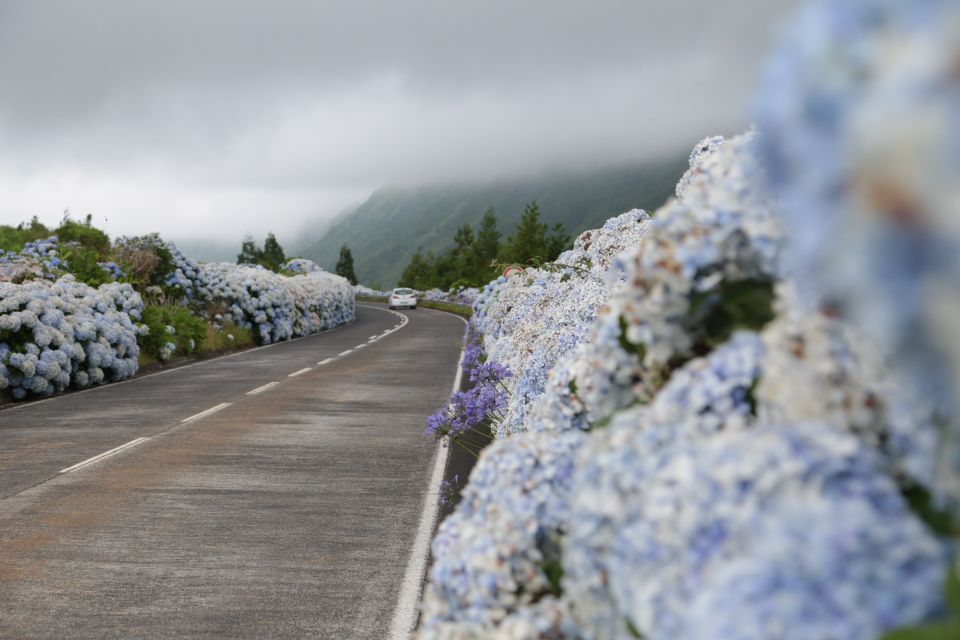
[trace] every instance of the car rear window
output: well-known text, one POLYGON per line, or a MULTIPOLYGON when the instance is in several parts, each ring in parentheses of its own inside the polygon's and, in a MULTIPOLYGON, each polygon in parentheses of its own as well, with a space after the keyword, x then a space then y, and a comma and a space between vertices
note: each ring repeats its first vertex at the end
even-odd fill
POLYGON ((413 290, 409 289, 394 289, 394 294, 403 296, 410 295, 414 293, 413 290))

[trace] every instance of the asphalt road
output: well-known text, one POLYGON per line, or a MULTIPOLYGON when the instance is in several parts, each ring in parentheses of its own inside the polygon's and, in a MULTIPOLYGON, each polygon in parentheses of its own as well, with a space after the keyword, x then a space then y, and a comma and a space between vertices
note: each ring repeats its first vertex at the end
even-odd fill
POLYGON ((324 333, 83 392, 0 410, 0 638, 386 638, 426 493, 437 446, 422 436, 424 418, 447 399, 455 374, 464 326, 457 317, 424 309, 404 313, 409 322, 379 306, 359 306, 356 322, 324 333), (127 449, 67 472, 61 471, 131 441, 127 449))

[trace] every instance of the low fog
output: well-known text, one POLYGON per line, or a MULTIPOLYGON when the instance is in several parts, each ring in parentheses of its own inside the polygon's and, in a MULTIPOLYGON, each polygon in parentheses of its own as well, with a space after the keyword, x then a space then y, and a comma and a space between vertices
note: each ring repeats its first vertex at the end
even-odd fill
POLYGON ((687 149, 705 135, 737 131, 749 125, 749 103, 764 53, 794 2, 632 0, 491 2, 295 1, 280 2, 91 0, 87 2, 6 0, 0 8, 0 223, 13 225, 34 215, 54 224, 66 208, 78 217, 91 213, 96 224, 115 236, 158 231, 168 238, 236 242, 248 232, 260 238, 272 229, 285 245, 296 246, 302 230, 361 202, 378 186, 481 180, 653 158, 687 149))

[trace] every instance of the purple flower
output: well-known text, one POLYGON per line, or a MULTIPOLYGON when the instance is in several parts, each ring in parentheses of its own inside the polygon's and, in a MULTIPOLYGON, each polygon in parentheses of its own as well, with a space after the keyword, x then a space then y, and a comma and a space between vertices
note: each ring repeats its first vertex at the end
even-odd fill
POLYGON ((500 381, 512 375, 509 367, 495 362, 486 362, 475 367, 470 374, 470 380, 478 385, 493 385, 500 381))
POLYGON ((476 368, 480 366, 484 355, 482 345, 475 343, 468 343, 465 348, 461 366, 463 371, 469 374, 476 368))

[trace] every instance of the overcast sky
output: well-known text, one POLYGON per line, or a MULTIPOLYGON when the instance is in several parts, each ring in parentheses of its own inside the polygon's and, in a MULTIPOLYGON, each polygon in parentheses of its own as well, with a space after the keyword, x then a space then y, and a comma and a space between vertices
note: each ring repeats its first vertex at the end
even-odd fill
POLYGON ((794 0, 536 0, 409 1, 353 0, 244 1, 240 0, 0 0, 0 224, 15 224, 34 215, 54 224, 67 208, 78 217, 88 213, 114 236, 158 231, 171 238, 200 237, 232 241, 274 230, 285 244, 295 245, 298 228, 362 201, 375 187, 457 180, 481 180, 564 167, 584 167, 650 157, 687 148, 706 135, 740 130, 749 124, 748 105, 764 53, 794 0))

